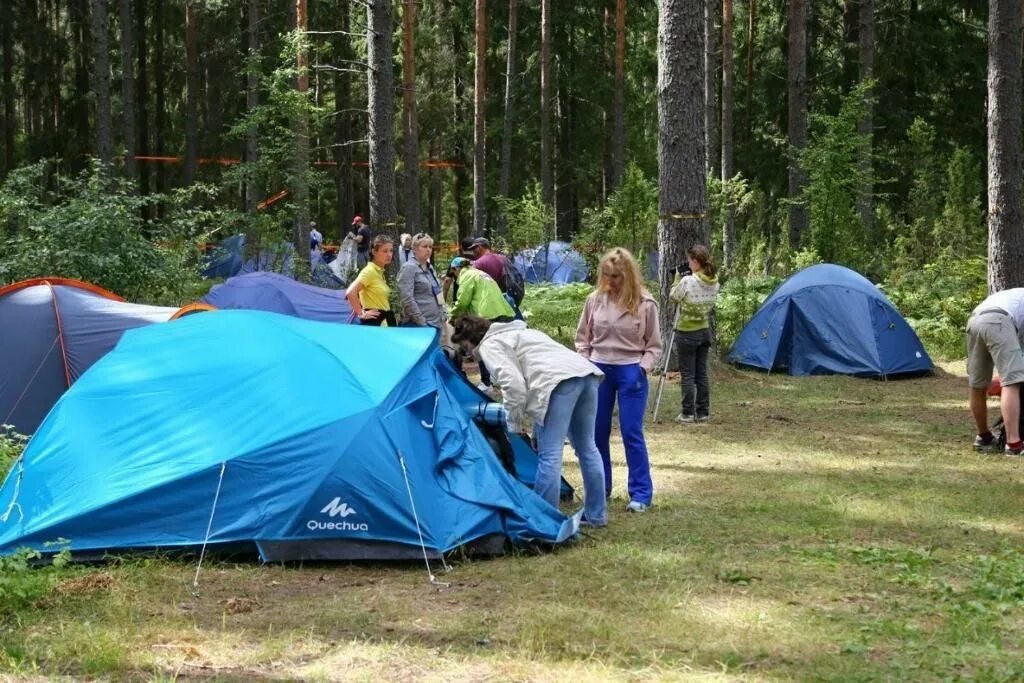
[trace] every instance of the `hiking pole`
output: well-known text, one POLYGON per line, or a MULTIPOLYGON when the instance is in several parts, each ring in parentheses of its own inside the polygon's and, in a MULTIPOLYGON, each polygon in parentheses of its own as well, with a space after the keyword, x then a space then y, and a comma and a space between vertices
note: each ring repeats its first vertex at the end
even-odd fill
POLYGON ((672 329, 670 334, 668 347, 665 351, 665 362, 659 380, 658 389, 656 393, 656 399, 653 407, 652 422, 657 423, 660 406, 663 394, 664 386, 671 357, 672 350, 674 346, 674 340, 680 312, 678 304, 677 306, 672 325, 672 329))

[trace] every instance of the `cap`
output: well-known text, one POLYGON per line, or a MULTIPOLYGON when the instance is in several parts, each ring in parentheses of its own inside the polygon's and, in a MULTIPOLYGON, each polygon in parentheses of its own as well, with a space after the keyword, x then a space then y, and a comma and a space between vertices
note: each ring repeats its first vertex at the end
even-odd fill
POLYGON ((460 268, 470 264, 469 260, 463 257, 454 257, 450 264, 450 268, 460 268))
POLYGON ((357 214, 353 217, 352 224, 354 225, 358 222, 363 220, 362 216, 358 214, 357 214))
POLYGON ((483 237, 478 237, 473 239, 470 245, 472 249, 472 247, 485 247, 489 248, 490 246, 489 240, 483 237))
POLYGON ((460 242, 460 251, 464 253, 469 252, 472 248, 474 238, 463 238, 460 242))

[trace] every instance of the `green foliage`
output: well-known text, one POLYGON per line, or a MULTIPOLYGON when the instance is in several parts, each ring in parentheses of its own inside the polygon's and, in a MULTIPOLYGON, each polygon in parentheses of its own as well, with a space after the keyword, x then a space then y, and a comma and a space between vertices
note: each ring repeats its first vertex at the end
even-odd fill
POLYGON ((9 556, 0 556, 0 619, 4 618, 30 607, 34 602, 48 593, 52 587, 61 570, 67 566, 70 560, 70 552, 65 549, 53 555, 49 564, 44 567, 35 567, 34 564, 43 557, 38 551, 22 547, 9 556))
POLYGON ((154 195, 139 197, 129 182, 106 175, 97 164, 76 177, 63 176, 51 163, 42 162, 15 170, 0 187, 0 224, 7 225, 7 235, 0 235, 0 284, 41 276, 59 276, 79 279, 107 288, 128 299, 157 304, 180 304, 201 288, 199 273, 199 252, 193 245, 203 234, 232 221, 232 212, 205 208, 201 202, 211 194, 208 188, 198 186, 166 196, 154 195), (159 206, 164 214, 160 219, 143 218, 159 206))
POLYGON ((605 207, 585 210, 583 216, 583 228, 573 243, 585 254, 593 271, 604 252, 613 247, 618 246, 627 248, 641 261, 645 260, 649 251, 657 247, 658 203, 658 192, 656 182, 648 178, 636 163, 629 163, 619 188, 610 196, 605 207))
POLYGON ((805 243, 817 252, 824 261, 842 264, 860 272, 867 269, 873 257, 870 235, 866 233, 857 213, 857 200, 870 176, 860 165, 862 154, 868 142, 867 137, 857 132, 858 121, 863 116, 865 99, 869 91, 864 83, 850 91, 842 100, 838 114, 834 115, 818 112, 811 114, 812 135, 800 158, 802 164, 808 175, 808 182, 804 189, 803 200, 808 206, 811 227, 805 243))
POLYGON ((952 255, 965 256, 983 256, 986 250, 987 230, 981 199, 984 191, 983 176, 981 165, 967 148, 957 147, 947 163, 944 204, 941 216, 936 220, 933 232, 934 242, 952 255))
POLYGON ((546 206, 542 200, 539 182, 535 182, 519 199, 497 198, 501 211, 507 216, 508 222, 507 243, 503 245, 510 253, 529 247, 535 247, 549 239, 554 225, 554 212, 552 207, 546 206))
POLYGON ((725 282, 721 288, 715 310, 717 348, 723 353, 731 348, 739 334, 765 300, 780 283, 782 278, 775 276, 759 277, 734 277, 725 282))
POLYGON ((883 290, 917 333, 932 356, 941 359, 962 358, 965 354, 963 338, 967 320, 972 310, 987 294, 987 264, 983 257, 958 258, 946 253, 936 261, 920 268, 892 273, 883 286, 883 290))
POLYGON ((595 288, 584 282, 564 285, 531 285, 527 287, 524 299, 520 307, 530 327, 538 329, 570 348, 574 345, 575 333, 585 300, 595 288))
POLYGON ((17 433, 11 425, 0 425, 0 481, 23 451, 28 440, 27 436, 17 433))

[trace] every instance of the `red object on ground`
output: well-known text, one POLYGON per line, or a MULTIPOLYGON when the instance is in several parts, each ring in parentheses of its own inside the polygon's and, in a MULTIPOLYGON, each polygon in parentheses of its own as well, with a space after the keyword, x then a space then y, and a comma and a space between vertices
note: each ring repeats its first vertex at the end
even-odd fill
POLYGON ((994 377, 989 387, 988 392, 988 396, 1001 396, 1001 385, 999 377, 994 377))

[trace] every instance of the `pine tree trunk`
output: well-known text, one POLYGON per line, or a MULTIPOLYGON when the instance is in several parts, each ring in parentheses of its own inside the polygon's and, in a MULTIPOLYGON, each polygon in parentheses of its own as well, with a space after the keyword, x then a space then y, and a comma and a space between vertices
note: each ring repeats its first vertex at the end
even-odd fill
POLYGON ((707 208, 705 164, 706 144, 704 127, 705 115, 705 26, 702 5, 684 0, 660 0, 659 5, 658 45, 658 112, 659 216, 658 235, 660 255, 659 270, 661 308, 660 313, 663 333, 667 338, 671 327, 672 306, 667 304, 673 277, 671 270, 682 261, 686 249, 698 243, 706 243, 708 235, 705 214, 707 208))
POLYGON ((15 168, 16 163, 14 146, 16 125, 15 116, 13 77, 13 35, 11 15, 11 6, 9 2, 4 2, 0 7, 0 51, 2 51, 2 95, 3 117, 3 139, 4 145, 3 166, 0 170, 0 180, 15 168))
POLYGON ((419 142, 416 103, 414 34, 416 5, 418 0, 403 0, 403 89, 405 192, 405 231, 414 234, 421 230, 420 175, 419 172, 419 142))
MULTIPOLYGON (((154 45, 154 114, 155 118, 154 133, 154 150, 156 154, 161 156, 166 154, 166 138, 167 124, 166 101, 165 34, 164 26, 165 0, 155 0, 153 24, 155 28, 154 45)), ((163 194, 166 190, 166 172, 163 164, 158 164, 155 171, 157 192, 163 194)), ((158 206, 158 213, 162 212, 158 206)))
MULTIPOLYGON (((509 0, 509 10, 508 39, 506 53, 506 74, 504 100, 503 129, 499 189, 498 195, 505 198, 510 197, 514 106, 514 86, 518 71, 517 62, 518 0, 509 0)), ((497 233, 502 236, 507 235, 508 225, 507 217, 503 211, 498 218, 497 233)))
MULTIPOLYGON (((148 15, 147 8, 147 0, 135 0, 135 28, 137 37, 136 54, 136 85, 135 89, 136 135, 136 150, 138 155, 149 155, 148 98, 149 81, 148 76, 148 36, 146 21, 148 15)), ((141 195, 149 194, 149 170, 147 164, 138 164, 139 191, 141 195)))
POLYGON ((308 28, 307 0, 295 0, 295 27, 298 34, 300 43, 297 55, 297 72, 296 87, 299 97, 293 119, 294 140, 292 176, 290 180, 292 200, 295 208, 294 223, 295 275, 297 279, 307 280, 310 273, 309 251, 310 213, 310 192, 309 183, 310 161, 310 142, 308 101, 309 79, 307 37, 306 33, 308 28))
POLYGON ((91 0, 90 5, 92 20, 93 69, 92 74, 92 88, 96 102, 96 134, 95 143, 97 156, 106 167, 111 163, 113 152, 112 125, 110 94, 110 82, 109 45, 106 0, 91 0))
POLYGON ((719 76, 720 72, 719 51, 719 21, 722 11, 722 0, 706 0, 706 9, 704 19, 704 33, 706 48, 704 57, 705 89, 705 116, 706 174, 717 178, 720 174, 719 164, 720 160, 719 113, 719 76))
MULTIPOLYGON (((258 75, 256 64, 259 60, 260 50, 259 28, 260 12, 259 0, 248 0, 247 4, 246 31, 247 43, 246 47, 248 63, 246 70, 246 112, 251 116, 259 106, 258 75)), ((247 213, 255 213, 259 199, 259 190, 254 172, 250 172, 245 179, 245 209, 247 213)), ((249 164, 255 164, 258 160, 258 129, 254 123, 246 130, 245 147, 245 161, 249 164)))
POLYGON ((613 115, 611 161, 611 174, 609 191, 614 192, 622 181, 625 168, 625 61, 626 39, 626 0, 616 0, 615 29, 614 85, 613 102, 613 115))
POLYGON ((551 0, 541 0, 541 103, 540 145, 541 163, 541 197, 544 204, 551 207, 554 202, 553 170, 552 165, 553 155, 551 131, 551 84, 552 74, 551 33, 551 0))
POLYGON ((198 36, 196 0, 185 0, 185 50, 186 72, 185 115, 185 151, 183 169, 185 186, 191 185, 194 181, 198 165, 198 100, 199 96, 198 36))
POLYGON ((789 0, 788 106, 788 134, 790 151, 788 181, 789 198, 793 202, 789 208, 789 236, 791 249, 798 249, 808 228, 808 213, 803 201, 803 191, 807 181, 807 175, 800 162, 799 157, 807 143, 807 109, 808 105, 807 88, 807 0, 789 0))
POLYGON ((466 167, 466 152, 460 125, 464 118, 465 87, 466 79, 460 68, 466 49, 461 23, 451 18, 450 4, 452 0, 442 0, 439 7, 443 22, 450 25, 452 77, 452 128, 456 131, 453 138, 452 151, 455 163, 452 193, 457 227, 457 238, 461 240, 469 236, 471 227, 464 201, 466 187, 468 183, 466 167))
MULTIPOLYGON (((89 123, 90 76, 89 57, 91 41, 88 14, 88 0, 71 0, 69 11, 72 39, 72 50, 74 66, 74 93, 72 103, 72 111, 74 138, 70 143, 70 156, 71 168, 76 171, 82 168, 91 138, 89 123)), ((4 3, 8 8, 11 3, 4 3)))
MULTIPOLYGON (((431 166, 428 173, 429 180, 428 185, 429 219, 428 232, 435 237, 440 237, 442 216, 442 198, 443 192, 440 169, 431 166)), ((430 154, 432 159, 438 159, 442 153, 442 149, 439 139, 435 138, 431 143, 430 154)))
POLYGON ((391 0, 367 0, 368 97, 369 199, 370 224, 377 234, 391 234, 395 229, 397 214, 396 208, 395 157, 393 120, 393 87, 392 9, 391 0))
POLYGON ((746 43, 746 89, 745 112, 745 132, 744 139, 749 148, 752 142, 752 94, 754 90, 754 60, 756 45, 757 0, 748 0, 748 19, 746 43))
MULTIPOLYGON (((336 184, 337 238, 340 243, 348 232, 351 220, 355 213, 352 166, 352 116, 347 110, 352 108, 351 95, 351 75, 349 71, 339 71, 334 74, 335 107, 336 115, 334 158, 337 164, 336 184)), ((351 39, 348 33, 351 29, 351 13, 350 0, 338 0, 339 30, 342 32, 334 37, 334 50, 342 69, 348 69, 352 58, 351 39)))
POLYGON ((132 10, 132 0, 119 0, 119 6, 121 30, 122 101, 122 121, 125 151, 124 166, 127 177, 137 182, 138 178, 135 156, 136 152, 135 80, 134 67, 135 40, 134 17, 132 10))
MULTIPOLYGON (((734 141, 733 130, 734 108, 734 79, 733 0, 723 0, 722 45, 722 113, 721 124, 722 128, 721 141, 721 178, 723 182, 731 180, 734 174, 733 162, 734 158, 734 141)), ((723 241, 723 265, 726 270, 731 269, 734 264, 736 245, 734 210, 730 196, 724 218, 723 241)))
MULTIPOLYGON (((860 190, 857 206, 859 216, 865 234, 869 240, 874 241, 874 221, 872 168, 873 146, 873 97, 868 92, 864 102, 864 113, 858 124, 858 132, 865 141, 860 160, 860 169, 865 179, 864 185, 860 190)), ((859 53, 859 80, 863 83, 872 79, 874 70, 874 0, 859 0, 859 22, 858 31, 859 53)))
POLYGON ((473 214, 474 234, 483 236, 486 232, 486 113, 485 107, 486 97, 486 0, 475 0, 475 58, 474 97, 474 158, 473 199, 474 203, 473 214))
POLYGON ((990 292, 1024 286, 1024 217, 1022 213, 1022 133, 1021 129, 1022 107, 1022 81, 1021 0, 989 0, 988 99, 988 223, 989 237, 988 252, 989 266, 988 279, 990 292))

